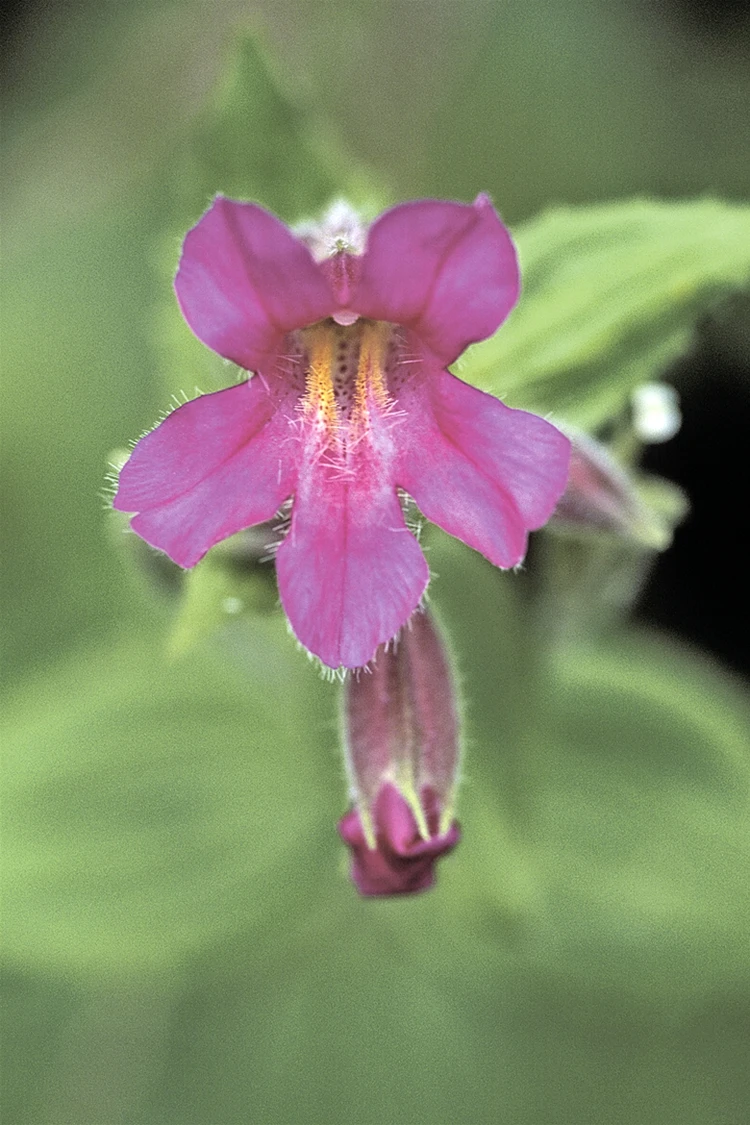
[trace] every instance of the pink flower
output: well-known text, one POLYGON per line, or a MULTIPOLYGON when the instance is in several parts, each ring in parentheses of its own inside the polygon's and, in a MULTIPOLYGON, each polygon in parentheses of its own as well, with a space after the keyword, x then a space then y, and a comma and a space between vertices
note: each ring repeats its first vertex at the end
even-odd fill
POLYGON ((257 375, 250 380, 184 404, 138 443, 122 471, 114 507, 133 513, 132 529, 183 567, 193 567, 212 545, 242 529, 271 518, 292 497, 291 525, 275 559, 281 600, 297 638, 328 666, 361 666, 397 631, 421 600, 430 574, 416 539, 405 525, 399 489, 411 495, 424 515, 504 568, 516 565, 524 556, 528 532, 546 522, 566 484, 568 440, 540 417, 510 409, 446 371, 468 345, 492 334, 518 299, 519 281, 513 242, 484 195, 472 205, 432 201, 408 203, 386 212, 368 229, 313 243, 318 261, 305 242, 259 206, 218 197, 186 238, 175 284, 178 301, 191 330, 210 348, 257 375))
POLYGON ((375 847, 368 839, 358 810, 352 809, 339 823, 339 833, 352 852, 352 877, 360 893, 366 896, 380 896, 415 893, 431 888, 435 881, 434 866, 437 860, 451 851, 460 839, 459 825, 454 821, 442 834, 439 829, 439 810, 433 794, 425 790, 422 798, 426 811, 430 834, 426 839, 420 834, 413 810, 395 786, 386 783, 380 791, 372 812, 375 835, 375 847))
POLYGON ((377 652, 372 668, 348 677, 344 686, 345 761, 355 808, 339 822, 339 832, 352 851, 352 876, 362 895, 406 894, 428 888, 434 884, 434 863, 457 844, 461 833, 453 817, 459 765, 459 725, 451 667, 438 628, 429 612, 417 612, 392 644, 377 652))

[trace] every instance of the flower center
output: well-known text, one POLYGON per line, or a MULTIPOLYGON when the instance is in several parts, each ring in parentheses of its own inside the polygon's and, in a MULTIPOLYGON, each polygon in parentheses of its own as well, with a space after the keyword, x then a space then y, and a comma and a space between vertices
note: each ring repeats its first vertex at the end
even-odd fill
POLYGON ((384 413, 392 403, 389 391, 389 372, 396 364, 397 331, 389 323, 360 320, 349 326, 340 325, 329 319, 301 332, 305 354, 305 393, 303 403, 304 412, 331 441, 340 444, 353 440, 369 427, 372 412, 384 413))

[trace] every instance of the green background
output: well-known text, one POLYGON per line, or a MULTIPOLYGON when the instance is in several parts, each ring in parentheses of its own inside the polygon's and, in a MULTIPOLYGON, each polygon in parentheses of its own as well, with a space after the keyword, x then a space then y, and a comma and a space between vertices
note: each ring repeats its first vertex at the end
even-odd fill
MULTIPOLYGON (((4 800, 3 805, 5 1118, 10 1123, 223 1125, 230 1122, 506 1122, 510 1125, 740 1123, 750 1100, 749 868, 747 718, 736 682, 701 655, 625 623, 575 628, 531 574, 504 575, 435 531, 427 532, 435 608, 450 632, 464 693, 467 760, 459 810, 465 838, 430 895, 402 901, 366 902, 354 894, 334 826, 345 805, 334 686, 321 681, 274 612, 242 616, 173 660, 166 653, 176 607, 105 507, 107 460, 152 423, 174 394, 231 378, 181 330, 168 289, 182 234, 217 189, 256 198, 293 220, 343 190, 365 205, 422 194, 469 199, 487 189, 532 256, 542 226, 523 226, 541 207, 644 197, 739 196, 746 187, 749 119, 746 37, 706 37, 644 4, 438 3, 267 1, 259 3, 30 6, 11 61, 4 144, 3 395, 4 800), (260 43, 226 71, 237 29, 259 31, 260 43)), ((581 404, 580 421, 600 420, 635 374, 608 332, 580 343, 556 324, 552 364, 517 364, 515 393, 537 395, 539 409, 581 404), (576 346, 592 360, 579 398, 553 371, 581 371, 576 346)), ((675 296, 648 320, 648 347, 673 336, 704 307, 675 296)), ((467 371, 503 390, 493 346, 467 371)), ((716 268, 726 285, 739 281, 748 256, 716 268)), ((691 301, 703 255, 686 256, 691 301)), ((643 277, 653 277, 653 260, 641 249, 643 277)))

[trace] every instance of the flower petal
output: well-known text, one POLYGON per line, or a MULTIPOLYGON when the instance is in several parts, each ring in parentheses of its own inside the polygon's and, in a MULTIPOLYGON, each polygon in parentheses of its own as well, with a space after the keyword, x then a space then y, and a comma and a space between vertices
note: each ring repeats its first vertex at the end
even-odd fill
POLYGON ((509 234, 486 197, 481 195, 473 205, 428 200, 403 204, 383 214, 370 229, 359 281, 350 306, 362 315, 412 327, 422 341, 445 365, 454 361, 469 344, 488 337, 497 329, 517 301, 520 285, 516 252, 509 234))
POLYGON ((431 828, 436 834, 425 840, 420 837, 413 813, 403 797, 393 785, 387 783, 382 786, 372 811, 376 836, 376 848, 369 848, 358 810, 353 809, 341 819, 338 826, 341 837, 352 852, 351 874, 359 892, 366 897, 416 893, 431 888, 435 881, 434 866, 438 859, 452 851, 460 839, 460 828, 455 820, 444 835, 437 834, 439 809, 433 794, 426 791, 423 795, 431 828))
POLYGON ((218 196, 200 220, 186 235, 175 283, 176 296, 186 321, 196 336, 213 350, 249 370, 256 370, 277 348, 283 333, 308 325, 333 313, 336 303, 329 284, 306 247, 277 218, 255 204, 237 202, 218 196))
POLYGON ((520 563, 526 551, 527 531, 540 527, 549 517, 566 484, 569 460, 569 442, 555 427, 536 415, 508 408, 497 399, 470 386, 445 371, 433 371, 413 387, 403 434, 407 443, 397 475, 397 483, 408 491, 426 517, 480 552, 496 565, 507 568, 520 563))
POLYGON ((361 667, 370 661, 379 645, 391 639, 415 609, 427 585, 430 572, 415 537, 406 528, 394 485, 368 489, 366 481, 332 479, 325 468, 314 469, 304 490, 295 496, 290 532, 278 550, 276 564, 281 601, 294 632, 301 643, 329 667, 361 667))
POLYGON ((294 478, 289 459, 283 456, 288 424, 278 413, 260 378, 194 400, 174 411, 154 430, 139 441, 121 472, 114 508, 138 513, 131 522, 134 530, 151 545, 166 552, 179 566, 192 567, 212 545, 244 528, 271 518, 293 490, 294 478))

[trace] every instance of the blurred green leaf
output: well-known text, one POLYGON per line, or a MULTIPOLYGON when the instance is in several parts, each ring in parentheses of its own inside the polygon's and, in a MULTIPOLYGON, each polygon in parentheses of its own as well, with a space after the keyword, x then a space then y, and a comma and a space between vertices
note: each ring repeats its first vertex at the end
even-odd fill
MULTIPOLYGON (((290 898, 285 918, 220 940, 195 960, 169 1021, 164 1070, 141 1107, 141 1120, 173 1123, 242 1120, 321 1122, 496 1122, 499 1112, 515 1123, 602 1121, 643 1125, 683 1122, 699 1125, 734 1120, 749 1091, 742 1045, 750 999, 748 986, 747 765, 738 692, 711 668, 647 637, 632 637, 627 643, 566 653, 545 680, 542 719, 523 747, 529 815, 510 827, 493 792, 493 760, 513 751, 493 737, 504 700, 475 699, 471 724, 472 750, 462 804, 464 842, 442 869, 438 889, 417 899, 365 902, 329 870, 304 908, 290 898)), ((459 652, 467 673, 499 642, 494 611, 487 607, 488 633, 459 652)))
POLYGON ((750 867, 750 755, 748 751, 749 710, 743 693, 717 670, 675 646, 648 636, 634 635, 617 643, 569 647, 554 656, 547 714, 528 743, 534 763, 536 860, 545 886, 545 931, 549 941, 545 957, 551 970, 563 978, 583 973, 594 990, 618 989, 664 1008, 732 988, 732 981, 750 981, 750 954, 745 937, 750 927, 750 887, 743 875, 750 867))
POLYGON ((750 208, 707 199, 682 204, 640 200, 589 207, 552 209, 516 230, 523 281, 522 299, 505 325, 490 339, 472 348, 457 369, 464 379, 501 396, 508 404, 553 414, 590 430, 619 414, 634 386, 654 379, 689 348, 697 322, 725 296, 750 281, 750 208))
POLYGON ((208 645, 172 667, 163 665, 154 635, 91 654, 52 679, 30 682, 9 708, 5 799, 6 955, 27 972, 26 1003, 58 1012, 60 1052, 49 1050, 50 1015, 35 1079, 42 1091, 36 1110, 18 1121, 68 1120, 97 1125, 115 1105, 143 1122, 266 1121, 497 1121, 498 1107, 517 1125, 586 1120, 646 1125, 732 1121, 748 1092, 742 1045, 750 1002, 747 930, 750 925, 747 710, 734 684, 704 661, 647 635, 624 635, 593 647, 567 647, 537 667, 522 646, 535 647, 522 576, 502 574, 437 533, 429 541, 438 579, 432 594, 450 631, 467 693, 467 777, 459 800, 464 842, 441 867, 437 889, 414 899, 373 902, 355 896, 332 825, 343 801, 328 689, 293 649, 277 616, 227 630, 228 661, 208 645), (54 999, 54 980, 80 982, 79 1007, 54 999), (82 1068, 96 1054, 96 1081, 82 1083, 82 1068), (52 996, 44 1006, 43 973, 52 996))
MULTIPOLYGON (((280 900, 306 901, 312 885, 297 863, 309 845, 316 854, 335 844, 332 822, 343 801, 336 760, 323 752, 334 739, 330 714, 331 692, 295 650, 279 618, 257 618, 252 627, 237 623, 233 644, 242 646, 242 664, 207 649, 170 665, 163 659, 163 637, 142 631, 137 638, 78 659, 54 678, 27 683, 8 707, 5 743, 4 856, 6 952, 23 963, 79 970, 177 964, 186 953, 261 916, 269 920, 280 900)), ((324 879, 330 875, 325 862, 314 867, 324 879)))
POLYGON ((184 575, 181 600, 169 644, 169 651, 174 655, 181 655, 224 626, 233 618, 243 618, 247 623, 248 629, 252 629, 251 621, 254 614, 271 611, 278 607, 278 596, 272 567, 231 554, 232 540, 226 546, 215 549, 195 567, 184 575))
MULTIPOLYGON (((723 950, 710 969, 715 987, 746 964, 750 898, 741 875, 750 859, 747 820, 750 772, 745 741, 747 712, 732 685, 704 665, 645 638, 560 649, 551 667, 535 667, 518 643, 535 639, 523 598, 493 595, 520 588, 512 578, 438 539, 432 553, 450 594, 442 613, 455 637, 459 669, 470 689, 468 777, 458 808, 467 833, 463 846, 442 868, 438 891, 408 905, 377 907, 399 921, 390 940, 411 943, 425 919, 445 933, 460 927, 472 957, 500 955, 506 942, 534 939, 547 971, 591 975, 629 991, 651 991, 655 965, 661 965, 661 997, 707 985, 693 970, 715 943, 723 950)), ((333 693, 296 652, 279 615, 234 622, 224 634, 227 656, 210 647, 167 665, 156 632, 83 658, 50 681, 32 681, 17 693, 7 715, 4 854, 7 950, 25 963, 76 968, 173 964, 229 933, 284 925, 288 914, 306 918, 320 895, 345 905, 355 892, 336 874, 334 820, 344 804, 332 711, 333 693)))
POLYGON ((381 179, 345 153, 332 132, 277 79, 268 56, 255 36, 245 34, 238 39, 225 74, 205 108, 199 114, 177 170, 166 185, 173 197, 173 217, 158 256, 164 279, 164 300, 156 309, 156 342, 170 393, 200 389, 209 391, 231 384, 238 370, 196 340, 179 312, 171 288, 181 240, 217 193, 259 203, 291 224, 319 216, 330 202, 342 195, 368 215, 374 215, 388 203, 389 194, 381 179))
POLYGON ((345 195, 353 201, 378 206, 384 189, 374 174, 354 163, 342 150, 332 134, 279 81, 264 50, 254 35, 240 36, 224 76, 208 104, 196 120, 186 162, 187 166, 177 185, 199 214, 218 190, 232 197, 257 200, 290 223, 315 214, 334 196, 345 195))
MULTIPOLYGON (((443 912, 436 928, 454 928, 466 918, 489 945, 511 941, 557 979, 597 993, 612 989, 668 1011, 672 1006, 750 979, 750 888, 744 875, 750 865, 750 710, 741 687, 709 661, 653 634, 620 631, 591 644, 558 645, 546 619, 539 622, 523 576, 500 575, 441 536, 432 539, 431 561, 440 574, 434 595, 456 647, 457 662, 470 703, 466 713, 467 775, 458 804, 466 836, 454 859, 444 864, 433 910, 443 912), (539 647, 547 643, 553 650, 541 660, 539 647), (440 584, 450 585, 443 599, 440 584)), ((445 975, 456 987, 481 988, 475 963, 464 976, 446 960, 445 975)))

